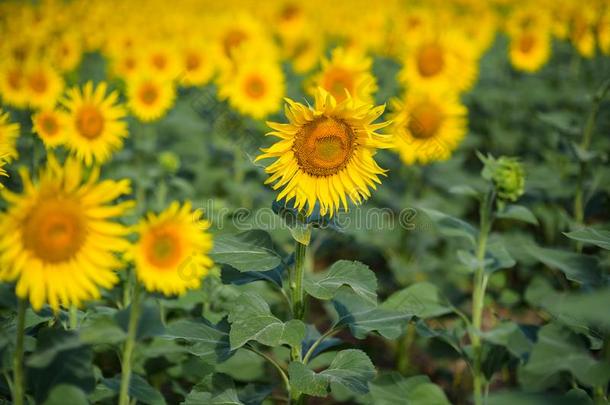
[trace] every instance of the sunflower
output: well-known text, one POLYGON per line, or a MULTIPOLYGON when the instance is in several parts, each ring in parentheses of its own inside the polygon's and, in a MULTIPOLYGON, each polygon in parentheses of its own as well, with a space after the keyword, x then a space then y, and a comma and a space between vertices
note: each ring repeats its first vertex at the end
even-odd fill
POLYGON ((342 48, 337 48, 333 50, 330 60, 324 59, 322 62, 322 71, 312 79, 311 94, 315 93, 317 87, 322 87, 327 91, 339 102, 345 100, 347 92, 356 100, 369 104, 373 103, 373 95, 377 88, 376 82, 374 76, 370 73, 372 60, 355 50, 346 50, 342 48))
POLYGON ((174 104, 176 93, 175 86, 173 82, 169 80, 163 80, 151 75, 145 75, 143 76, 137 76, 129 80, 127 84, 128 105, 133 115, 143 122, 150 122, 155 121, 163 117, 174 104))
POLYGON ((74 70, 80 63, 82 56, 82 44, 81 39, 75 30, 74 31, 66 32, 60 35, 51 42, 49 54, 54 64, 63 72, 68 72, 74 70))
POLYGON ((529 72, 534 72, 540 69, 549 59, 551 51, 551 37, 549 32, 537 30, 527 30, 514 34, 511 38, 509 51, 511 64, 517 69, 529 72))
POLYGON ((348 207, 347 196, 357 205, 371 196, 369 188, 376 189, 375 183, 380 183, 379 176, 385 174, 385 170, 379 167, 373 157, 378 148, 387 148, 391 146, 391 138, 374 132, 388 125, 388 122, 372 123, 384 112, 384 106, 375 106, 358 102, 349 96, 339 104, 331 94, 319 87, 315 94, 315 102, 313 107, 287 99, 286 113, 289 123, 285 124, 271 122, 267 124, 274 130, 268 134, 281 139, 270 147, 263 150, 256 160, 271 158, 277 159, 265 169, 270 176, 266 181, 266 185, 272 183, 275 190, 283 188, 277 197, 278 201, 284 199, 288 202, 294 199, 294 206, 299 210, 307 209, 307 215, 311 214, 318 203, 322 215, 333 214, 339 210, 341 204, 346 211, 348 207))
POLYGON ((72 151, 88 165, 92 164, 94 160, 99 163, 103 163, 110 159, 113 151, 122 148, 124 138, 128 135, 126 123, 123 119, 126 114, 124 107, 117 104, 118 92, 113 92, 107 95, 107 83, 100 83, 94 88, 92 82, 87 82, 82 89, 76 88, 69 89, 65 98, 60 101, 68 109, 69 115, 66 144, 72 151))
POLYGON ((115 257, 114 252, 123 252, 130 246, 125 237, 129 230, 113 220, 135 205, 132 201, 113 203, 118 197, 130 193, 130 184, 128 180, 115 181, 109 180, 99 182, 99 168, 94 168, 86 179, 80 162, 70 157, 63 166, 50 154, 46 169, 41 170, 38 182, 34 183, 26 169, 20 171, 24 187, 21 195, 5 190, 0 194, 9 204, 8 210, 0 215, 0 281, 17 281, 16 293, 20 298, 28 297, 33 308, 38 311, 46 302, 57 312, 60 306, 80 305, 83 301, 99 298, 101 288, 110 288, 119 280, 114 270, 121 268, 123 264, 115 257))
POLYGON ((0 95, 2 98, 3 103, 18 108, 23 108, 27 106, 27 93, 25 87, 25 79, 23 65, 13 61, 2 61, 0 64, 0 95))
POLYGON ((32 119, 34 132, 38 135, 47 147, 53 148, 64 143, 66 138, 66 131, 68 120, 67 114, 63 111, 52 109, 44 109, 35 114, 32 119))
POLYGON ((213 264, 207 254, 212 248, 212 238, 207 231, 209 223, 201 217, 201 211, 192 209, 191 203, 187 202, 181 206, 178 202, 173 202, 168 209, 158 215, 151 213, 137 226, 139 240, 126 256, 134 262, 138 280, 143 283, 146 289, 151 292, 161 292, 167 296, 184 294, 186 290, 199 288, 202 277, 206 275, 213 264))
POLYGON ((190 39, 181 49, 180 53, 182 60, 182 68, 181 84, 185 86, 200 86, 206 84, 212 77, 216 69, 214 59, 211 55, 210 47, 205 41, 197 39, 190 39))
POLYGON ((9 123, 9 114, 0 110, 0 157, 9 162, 18 157, 18 153, 16 147, 16 142, 19 135, 19 131, 20 127, 18 123, 9 123))
POLYGON ((180 74, 181 66, 180 57, 178 52, 172 44, 165 42, 155 42, 154 44, 143 49, 142 53, 143 63, 143 68, 148 70, 152 74, 156 76, 160 79, 169 80, 173 80, 180 74))
POLYGON ((433 161, 447 159, 463 138, 467 131, 467 108, 460 103, 456 93, 444 91, 429 91, 410 91, 403 100, 392 100, 392 131, 395 137, 395 145, 404 163, 410 165, 418 162, 423 164, 433 161))
POLYGON ((224 71, 219 79, 219 96, 223 99, 227 99, 232 107, 243 114, 261 119, 279 110, 285 90, 284 83, 284 77, 279 63, 269 60, 262 62, 247 58, 244 62, 235 68, 224 71))
POLYGON ((31 107, 38 109, 38 108, 53 107, 62 93, 64 88, 64 81, 60 74, 46 62, 38 62, 26 67, 24 79, 28 102, 31 107))

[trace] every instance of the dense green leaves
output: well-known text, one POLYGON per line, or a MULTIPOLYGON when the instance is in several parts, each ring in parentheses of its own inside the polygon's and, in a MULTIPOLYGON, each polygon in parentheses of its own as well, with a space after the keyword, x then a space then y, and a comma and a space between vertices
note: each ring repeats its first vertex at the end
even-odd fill
POLYGON ((377 289, 377 280, 374 273, 363 263, 342 260, 335 263, 326 271, 306 278, 305 283, 305 289, 307 293, 319 299, 328 300, 332 298, 340 287, 344 286, 349 286, 358 295, 370 302, 376 304, 377 300, 376 287, 377 289))
POLYGON ((510 219, 524 222, 529 223, 534 225, 538 225, 538 221, 534 214, 527 207, 520 205, 507 205, 504 209, 497 212, 496 215, 498 218, 505 219, 510 219))
POLYGON ((275 251, 273 247, 273 243, 269 234, 261 230, 255 230, 233 235, 223 235, 216 238, 214 242, 214 247, 211 256, 215 262, 229 265, 239 271, 258 271, 262 272, 272 270, 278 267, 281 263, 281 258, 275 251))
POLYGON ((204 404, 209 405, 244 405, 239 398, 233 382, 228 376, 220 374, 214 374, 204 379, 200 384, 196 385, 188 395, 183 403, 185 405, 200 405, 204 404))
POLYGON ((610 231, 600 230, 595 229, 591 228, 585 228, 567 233, 564 234, 569 238, 590 244, 592 244, 607 250, 610 250, 610 231))
POLYGON ((406 378, 397 373, 391 373, 379 377, 369 384, 371 396, 375 405, 394 405, 398 404, 411 405, 448 405, 450 404, 441 388, 431 382, 427 376, 418 376, 406 378))
POLYGON ((382 308, 400 311, 421 318, 431 318, 447 314, 453 311, 452 307, 442 295, 435 285, 427 282, 421 282, 412 285, 391 295, 382 305, 382 308))
MULTIPOLYGON (((147 381, 137 374, 132 374, 130 380, 128 392, 130 397, 134 398, 145 404, 152 405, 162 405, 166 403, 161 393, 150 385, 147 381)), ((120 376, 109 379, 103 379, 102 382, 108 388, 118 393, 120 389, 120 376)))
POLYGON ((526 249, 528 253, 541 262, 548 266, 562 271, 568 279, 579 283, 596 285, 600 283, 602 278, 598 265, 598 259, 595 257, 561 250, 544 248, 530 244, 526 249))
POLYGON ((478 230, 468 223, 462 220, 432 209, 427 209, 421 208, 419 209, 435 223, 442 235, 449 237, 458 237, 467 239, 475 247, 478 234, 478 230))
POLYGON ((289 366, 290 385, 301 392, 312 396, 325 397, 331 387, 335 384, 347 389, 356 394, 363 394, 368 392, 368 384, 375 376, 375 368, 366 354, 359 350, 351 350, 340 351, 326 370, 316 373, 301 362, 292 362, 289 366))
POLYGON ((185 349, 190 353, 206 361, 215 363, 225 361, 231 356, 232 352, 229 341, 228 324, 224 321, 215 326, 205 320, 194 321, 185 319, 181 319, 169 324, 165 333, 162 337, 166 339, 177 339, 185 343, 185 349))

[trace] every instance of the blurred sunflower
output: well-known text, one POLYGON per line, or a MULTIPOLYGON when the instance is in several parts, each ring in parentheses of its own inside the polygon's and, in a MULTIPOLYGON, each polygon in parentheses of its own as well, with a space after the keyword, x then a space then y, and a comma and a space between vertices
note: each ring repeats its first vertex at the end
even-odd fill
POLYGON ((147 70, 158 78, 165 80, 174 80, 181 72, 181 63, 180 56, 174 45, 168 42, 160 41, 156 41, 154 44, 144 48, 142 52, 143 64, 142 68, 147 70))
POLYGON ((20 127, 18 123, 11 123, 9 120, 9 114, 0 110, 0 157, 9 162, 18 157, 18 153, 16 147, 16 142, 19 135, 19 131, 20 127))
POLYGON ((210 81, 215 72, 216 68, 208 43, 200 39, 190 39, 181 49, 180 53, 182 60, 182 74, 180 78, 180 83, 185 86, 200 86, 205 84, 210 81))
POLYGON ((64 89, 64 81, 60 74, 46 62, 41 61, 33 64, 26 67, 24 79, 28 102, 31 107, 38 109, 38 108, 53 107, 57 102, 64 89))
POLYGON ((467 109, 459 101, 457 95, 452 92, 440 91, 427 91, 421 90, 409 92, 403 100, 394 99, 391 103, 392 114, 391 116, 395 145, 404 163, 410 165, 418 162, 423 164, 434 161, 447 159, 466 134, 467 130, 467 109))
POLYGON ((77 67, 81 60, 82 54, 82 41, 76 30, 72 30, 62 33, 50 43, 50 48, 49 52, 50 58, 54 65, 57 66, 60 71, 65 72, 71 71, 77 67))
POLYGON ((140 120, 144 122, 149 122, 157 120, 164 116, 173 105, 175 100, 176 94, 175 86, 172 81, 160 79, 153 75, 144 75, 134 77, 127 82, 128 105, 132 113, 140 120))
POLYGON ((574 5, 571 14, 569 38, 582 57, 591 58, 595 55, 596 50, 595 25, 598 18, 598 10, 591 7, 583 7, 579 5, 574 5))
POLYGON ((289 123, 285 124, 271 122, 267 124, 274 130, 268 134, 281 139, 270 147, 262 150, 263 154, 257 157, 256 161, 269 158, 277 159, 265 169, 270 176, 265 183, 272 184, 274 190, 283 189, 277 197, 278 201, 284 199, 288 202, 294 199, 294 207, 299 210, 307 209, 307 215, 310 215, 318 203, 322 215, 333 214, 339 210, 341 205, 346 211, 348 207, 347 197, 355 204, 359 204, 371 196, 369 188, 376 189, 375 183, 380 183, 379 176, 385 174, 385 170, 379 167, 373 157, 377 149, 391 147, 391 137, 378 134, 376 130, 388 126, 389 122, 373 123, 384 112, 384 106, 375 106, 358 102, 350 97, 339 103, 325 89, 319 88, 315 94, 315 103, 313 107, 287 99, 286 113, 289 123))
POLYGON ((68 115, 63 111, 55 109, 44 109, 35 114, 32 119, 33 123, 33 130, 41 139, 47 148, 53 148, 64 143, 66 139, 66 132, 68 120, 68 115))
POLYGON ((245 61, 234 69, 230 69, 222 73, 219 79, 219 98, 228 100, 231 106, 243 114, 261 119, 279 110, 285 93, 284 76, 279 63, 268 61, 263 62, 252 59, 245 61))
POLYGON ((68 109, 69 118, 66 143, 70 150, 74 153, 89 166, 94 162, 103 163, 110 159, 113 151, 122 148, 124 138, 128 135, 126 123, 123 119, 126 114, 124 107, 117 104, 118 92, 113 92, 107 95, 107 85, 103 82, 94 87, 92 82, 87 82, 82 89, 76 88, 69 89, 65 98, 60 101, 68 109))
POLYGON ((536 30, 527 30, 511 35, 510 50, 509 52, 511 64, 517 69, 529 72, 534 72, 540 69, 549 59, 551 51, 551 35, 547 32, 536 30))
POLYGON ((23 108, 27 106, 27 93, 25 87, 25 82, 24 69, 22 64, 9 60, 0 61, 0 93, 3 103, 18 108, 23 108))
POLYGON ((370 72, 372 63, 371 59, 362 55, 359 51, 353 50, 346 50, 342 48, 337 48, 333 50, 330 60, 322 59, 322 71, 312 78, 312 85, 310 88, 310 93, 315 94, 317 87, 321 87, 328 91, 339 103, 347 98, 346 91, 356 100, 369 104, 373 102, 373 95, 377 88, 375 77, 370 72))
POLYGON ((135 263, 137 279, 144 284, 145 288, 151 292, 161 292, 167 296, 184 294, 188 289, 198 289, 201 283, 201 278, 207 274, 213 263, 208 254, 212 247, 212 236, 206 231, 210 225, 206 220, 202 219, 200 210, 193 210, 191 203, 187 202, 181 206, 178 202, 173 202, 168 209, 158 215, 151 213, 137 226, 139 240, 126 256, 135 263))
POLYGON ((129 180, 116 181, 108 180, 99 182, 99 168, 94 168, 86 179, 81 163, 70 157, 63 166, 50 154, 46 168, 41 170, 38 182, 34 183, 26 169, 20 171, 24 187, 21 195, 5 190, 0 194, 9 204, 8 210, 0 215, 0 281, 17 281, 16 293, 19 297, 28 298, 34 310, 39 310, 47 302, 55 312, 62 306, 80 305, 84 301, 100 298, 100 288, 110 288, 119 280, 114 271, 123 266, 113 253, 125 251, 130 245, 125 238, 129 229, 113 221, 135 205, 132 201, 113 203, 118 197, 130 193, 129 180))

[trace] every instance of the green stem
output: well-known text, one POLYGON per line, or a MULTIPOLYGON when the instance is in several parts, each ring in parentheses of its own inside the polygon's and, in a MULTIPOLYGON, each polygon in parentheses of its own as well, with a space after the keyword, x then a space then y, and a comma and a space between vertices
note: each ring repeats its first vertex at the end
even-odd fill
MULTIPOLYGON (((303 320, 305 319, 305 304, 303 283, 305 270, 305 265, 307 250, 307 246, 297 241, 296 240, 295 257, 295 263, 294 270, 292 274, 291 287, 292 314, 294 319, 303 320)), ((304 396, 299 392, 294 392, 290 391, 291 404, 298 405, 304 403, 304 396)), ((302 354, 300 348, 296 347, 291 349, 291 361, 302 361, 302 354)))
POLYGON ((133 285, 133 297, 131 303, 130 315, 126 341, 124 347, 122 358, 122 367, 121 382, 119 400, 119 405, 129 405, 129 390, 133 352, 135 346, 138 324, 140 313, 140 286, 136 279, 133 285))
POLYGON ((277 361, 273 358, 265 353, 258 350, 254 347, 250 345, 247 345, 246 348, 256 354, 262 357, 268 361, 276 368, 283 380, 286 389, 289 394, 291 391, 289 379, 285 371, 277 361))
POLYGON ((72 330, 76 330, 78 327, 78 310, 76 306, 75 305, 71 305, 69 309, 69 329, 72 330))
POLYGON ((15 351, 13 361, 13 405, 24 405, 24 396, 25 392, 24 385, 24 372, 23 368, 24 360, 24 347, 25 325, 25 315, 27 304, 24 299, 18 298, 17 321, 17 331, 15 351))
POLYGON ((475 272, 472 305, 472 325, 473 331, 471 338, 474 359, 473 374, 473 382, 475 405, 483 405, 483 387, 485 383, 482 371, 482 347, 481 336, 482 318, 484 303, 485 293, 489 277, 485 270, 485 256, 488 236, 491 229, 492 221, 491 213, 494 201, 494 192, 490 191, 485 196, 480 209, 480 232, 478 240, 477 253, 477 258, 478 266, 475 272))
POLYGON ((317 348, 322 342, 328 338, 332 337, 340 331, 340 327, 339 329, 331 328, 319 338, 314 342, 305 355, 303 359, 303 363, 306 364, 310 361, 311 357, 317 348))

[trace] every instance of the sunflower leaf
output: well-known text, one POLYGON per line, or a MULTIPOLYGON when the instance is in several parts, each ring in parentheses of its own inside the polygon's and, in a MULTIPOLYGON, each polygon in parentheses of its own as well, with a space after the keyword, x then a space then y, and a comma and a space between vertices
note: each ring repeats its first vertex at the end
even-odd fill
POLYGON ((225 264, 229 265, 242 272, 255 271, 263 272, 273 270, 281 264, 281 257, 274 249, 271 237, 267 232, 260 230, 254 230, 234 235, 223 235, 219 236, 215 239, 213 251, 209 254, 216 263, 225 264))
POLYGON ((340 287, 344 286, 348 286, 358 295, 374 304, 378 303, 376 291, 377 287, 377 281, 374 273, 368 267, 360 262, 342 260, 335 263, 325 272, 310 276, 306 278, 304 287, 308 294, 319 299, 328 300, 333 297, 340 287))

